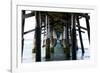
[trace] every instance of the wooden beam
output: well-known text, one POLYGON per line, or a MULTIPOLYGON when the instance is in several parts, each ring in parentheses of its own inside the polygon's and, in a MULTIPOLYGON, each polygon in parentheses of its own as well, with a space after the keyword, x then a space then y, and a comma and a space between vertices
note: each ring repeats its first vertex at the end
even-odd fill
MULTIPOLYGON (((25 32, 24 31, 24 35, 31 32, 35 31, 35 29, 30 29, 32 30, 29 30, 25 32)), ((41 31, 47 30, 45 29, 41 29, 41 31)), ((42 32, 42 34, 43 34, 43 33, 42 32)))
MULTIPOLYGON (((80 32, 85 33, 85 31, 80 30, 80 32)), ((77 28, 76 31, 79 31, 77 28)))
MULTIPOLYGON (((82 55, 83 57, 85 50, 84 52, 84 47, 82 37, 81 30, 78 26, 79 37, 81 46, 82 51, 82 55)), ((78 16, 76 17, 77 23, 80 27, 80 24, 78 16)))
POLYGON ((22 10, 22 30, 21 29, 22 34, 22 45, 21 50, 22 48, 22 54, 21 52, 22 56, 23 59, 23 55, 24 43, 24 37, 23 36, 24 36, 23 32, 24 32, 25 21, 25 17, 24 19, 23 17, 25 14, 25 10, 22 10))
MULTIPOLYGON (((86 19, 86 23, 88 36, 89 41, 90 43, 90 28, 89 19, 88 18, 84 18, 86 19)), ((88 15, 88 14, 87 13, 87 15, 88 15)))
POLYGON ((69 26, 70 25, 66 24, 66 34, 65 32, 66 40, 66 48, 68 52, 66 54, 66 59, 69 60, 70 60, 70 52, 69 39, 69 26))
POLYGON ((41 60, 41 26, 40 28, 41 24, 41 13, 38 11, 36 11, 35 16, 36 14, 35 18, 36 16, 36 29, 35 33, 36 43, 36 62, 40 62, 41 60))
POLYGON ((47 34, 46 43, 46 61, 49 61, 50 59, 50 36, 48 35, 50 32, 50 28, 48 15, 46 15, 45 20, 46 28, 47 32, 46 36, 47 34))
POLYGON ((66 55, 68 61, 69 60, 71 59, 71 50, 70 43, 70 39, 69 39, 71 35, 70 33, 71 31, 70 32, 71 28, 71 15, 67 14, 66 16, 66 20, 64 19, 63 21, 66 25, 66 45, 67 51, 68 51, 66 55))
POLYGON ((90 19, 90 16, 85 13, 77 13, 78 16, 86 17, 84 18, 90 19))
POLYGON ((45 34, 47 32, 43 32, 40 34, 45 34))
POLYGON ((35 12, 32 11, 32 12, 24 15, 23 18, 29 18, 30 17, 35 16, 35 12))
POLYGON ((31 29, 31 30, 24 32, 24 35, 31 32, 35 31, 35 29, 31 29))
POLYGON ((47 29, 44 28, 40 30, 44 31, 47 29))
POLYGON ((46 27, 44 26, 46 25, 42 26, 40 27, 42 28, 46 27))
POLYGON ((76 60, 77 59, 76 54, 76 48, 77 50, 76 41, 76 34, 75 21, 75 14, 71 14, 71 18, 72 30, 72 60, 76 60))
POLYGON ((75 26, 81 29, 87 30, 87 28, 77 25, 75 26))

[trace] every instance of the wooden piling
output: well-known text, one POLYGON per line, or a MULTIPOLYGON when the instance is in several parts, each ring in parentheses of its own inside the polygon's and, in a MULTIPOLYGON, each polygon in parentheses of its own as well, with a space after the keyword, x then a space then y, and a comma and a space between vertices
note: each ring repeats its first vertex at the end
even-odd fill
POLYGON ((41 13, 38 11, 35 12, 36 22, 36 32, 35 30, 36 43, 35 42, 36 46, 36 62, 40 62, 41 60, 41 26, 40 28, 41 24, 41 13))
POLYGON ((75 14, 71 14, 71 18, 72 30, 72 60, 76 60, 77 59, 76 56, 76 34, 75 21, 75 14))
POLYGON ((50 59, 50 28, 48 15, 46 13, 46 18, 45 16, 46 20, 45 18, 46 30, 47 31, 46 34, 47 35, 46 42, 46 61, 49 61, 50 59))
MULTIPOLYGON (((85 53, 84 48, 82 37, 81 30, 79 26, 78 29, 78 30, 80 42, 82 51, 82 55, 84 55, 84 51, 85 53)), ((80 25, 79 19, 77 15, 76 19, 77 21, 77 25, 80 26, 80 25)))
POLYGON ((23 35, 24 37, 24 32, 25 20, 24 16, 25 14, 25 10, 22 10, 22 31, 21 29, 22 35, 21 34, 22 38, 22 54, 21 52, 22 55, 21 55, 23 58, 23 53, 24 45, 24 39, 23 35))
MULTIPOLYGON (((86 22, 87 30, 89 42, 90 42, 90 29, 89 18, 86 18, 85 16, 86 22)), ((87 16, 89 15, 87 14, 86 14, 87 16)))

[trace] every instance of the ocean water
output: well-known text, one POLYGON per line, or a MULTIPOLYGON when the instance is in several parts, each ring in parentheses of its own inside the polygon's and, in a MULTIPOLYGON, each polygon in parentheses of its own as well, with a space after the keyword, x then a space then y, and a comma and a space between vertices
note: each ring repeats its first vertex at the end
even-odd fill
MULTIPOLYGON (((28 63, 35 62, 35 54, 32 53, 33 43, 31 40, 25 40, 24 46, 23 57, 23 63, 28 63)), ((85 48, 85 53, 83 57, 82 56, 81 48, 77 50, 77 60, 88 60, 90 57, 89 48, 85 48)), ((41 51, 41 61, 45 61, 45 48, 42 48, 41 51)), ((61 52, 57 51, 57 49, 55 49, 56 51, 56 54, 54 55, 59 55, 57 54, 60 53, 62 54, 59 54, 61 56, 63 56, 62 59, 63 57, 64 59, 64 55, 62 49, 60 49, 60 51, 61 52)), ((56 47, 62 47, 58 45, 57 45, 56 47)), ((59 43, 58 42, 58 44, 59 44, 59 43)))
POLYGON ((60 40, 57 40, 57 43, 54 48, 54 53, 51 54, 51 59, 56 61, 57 60, 65 60, 66 57, 64 53, 63 47, 61 45, 60 40))

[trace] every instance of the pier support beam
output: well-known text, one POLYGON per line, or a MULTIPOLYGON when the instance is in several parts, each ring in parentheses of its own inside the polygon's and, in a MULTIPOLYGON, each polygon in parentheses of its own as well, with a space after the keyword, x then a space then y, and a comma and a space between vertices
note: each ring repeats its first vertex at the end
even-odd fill
MULTIPOLYGON (((82 51, 82 55, 83 57, 85 50, 84 52, 84 47, 82 37, 81 31, 80 27, 78 27, 79 36, 81 47, 82 51)), ((77 25, 80 26, 80 24, 78 16, 76 18, 77 21, 77 25)))
POLYGON ((49 61, 50 59, 50 51, 51 53, 50 48, 50 28, 48 15, 46 13, 46 18, 45 16, 46 20, 45 18, 46 30, 47 30, 46 35, 47 35, 46 42, 46 61, 49 61))
POLYGON ((22 54, 21 52, 22 55, 21 55, 23 58, 23 54, 24 44, 24 32, 25 20, 24 16, 25 14, 25 10, 22 10, 22 48, 21 46, 22 50, 22 54))
POLYGON ((72 30, 72 60, 76 60, 77 59, 76 56, 76 46, 77 48, 76 43, 76 33, 75 20, 75 14, 71 14, 71 18, 72 30))
POLYGON ((41 13, 38 11, 37 10, 35 14, 36 18, 36 29, 35 33, 36 41, 35 46, 36 44, 36 62, 40 62, 41 60, 41 13))
MULTIPOLYGON (((89 18, 86 18, 85 16, 86 22, 87 30, 89 42, 90 42, 90 29, 89 18)), ((89 15, 87 14, 86 14, 87 16, 89 15)))

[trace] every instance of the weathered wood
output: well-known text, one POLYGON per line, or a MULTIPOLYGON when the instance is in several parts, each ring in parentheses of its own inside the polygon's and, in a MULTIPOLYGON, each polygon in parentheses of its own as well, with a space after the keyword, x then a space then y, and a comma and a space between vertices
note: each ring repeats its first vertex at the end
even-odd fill
POLYGON ((70 61, 70 52, 69 39, 69 24, 66 24, 66 47, 68 50, 66 51, 68 51, 66 55, 68 61, 69 59, 70 61))
POLYGON ((46 61, 49 61, 50 59, 50 34, 49 36, 50 30, 49 19, 47 15, 46 14, 45 21, 47 33, 45 34, 47 35, 46 42, 46 61))
POLYGON ((43 26, 40 27, 42 28, 47 27, 45 25, 43 26))
POLYGON ((22 50, 22 54, 21 52, 23 58, 23 54, 24 44, 24 37, 23 36, 24 36, 23 32, 24 32, 25 21, 25 17, 24 19, 23 17, 25 14, 25 10, 22 10, 22 30, 21 29, 22 34, 22 48, 21 46, 22 50))
POLYGON ((50 45, 51 43, 50 47, 51 53, 54 53, 54 43, 53 32, 53 26, 51 25, 50 29, 51 27, 50 32, 51 32, 50 41, 50 45))
POLYGON ((68 25, 69 29, 69 42, 70 54, 70 59, 72 59, 72 26, 71 28, 72 25, 71 20, 72 22, 71 17, 71 16, 70 14, 69 21, 71 23, 68 24, 69 26, 68 25))
POLYGON ((72 28, 72 60, 76 60, 77 59, 76 54, 76 47, 77 49, 76 42, 76 34, 75 21, 75 14, 71 14, 71 18, 72 28))
MULTIPOLYGON (((86 23, 88 36, 89 41, 90 43, 90 28, 89 19, 88 18, 84 18, 86 19, 86 23)), ((88 15, 87 13, 86 15, 88 15)))
POLYGON ((35 31, 35 29, 30 29, 32 30, 29 30, 25 32, 24 31, 24 35, 31 32, 35 31))
POLYGON ((88 19, 90 19, 90 15, 89 17, 86 13, 77 13, 78 16, 84 17, 88 19))
MULTIPOLYGON (((81 30, 78 26, 79 37, 81 46, 82 51, 82 55, 84 55, 84 51, 85 53, 84 48, 82 37, 81 30)), ((78 16, 76 17, 77 23, 77 25, 80 26, 80 24, 78 16)))
MULTIPOLYGON (((68 24, 69 23, 65 23, 63 27, 63 35, 61 36, 63 36, 62 40, 63 50, 64 48, 64 53, 66 57, 65 59, 68 60, 70 60, 70 53, 69 40, 69 30, 68 32, 69 29, 68 24)), ((66 18, 66 22, 68 21, 66 18)))
POLYGON ((23 18, 29 18, 30 17, 35 16, 35 12, 32 11, 32 12, 24 15, 23 18))
POLYGON ((47 38, 46 41, 46 61, 49 61, 50 59, 50 38, 47 38))
POLYGON ((46 34, 46 32, 42 32, 41 34, 46 34))
POLYGON ((69 42, 69 27, 67 23, 66 25, 66 37, 68 44, 69 42))
MULTIPOLYGON (((85 31, 80 30, 80 32, 85 33, 85 31)), ((78 29, 75 30, 78 31, 78 29)))
POLYGON ((38 11, 37 10, 35 14, 36 16, 36 29, 35 33, 36 39, 36 61, 39 62, 41 61, 41 27, 40 29, 41 21, 41 13, 38 11))
MULTIPOLYGON (((29 30, 25 32, 24 31, 24 35, 31 32, 35 31, 35 29, 30 29, 32 30, 29 30)), ((47 29, 45 29, 40 30, 43 31, 47 29)), ((44 34, 46 32, 41 33, 44 34)))
POLYGON ((76 27, 86 30, 87 30, 87 28, 77 25, 76 26, 76 27))

